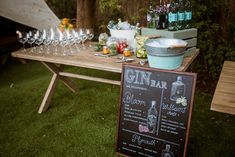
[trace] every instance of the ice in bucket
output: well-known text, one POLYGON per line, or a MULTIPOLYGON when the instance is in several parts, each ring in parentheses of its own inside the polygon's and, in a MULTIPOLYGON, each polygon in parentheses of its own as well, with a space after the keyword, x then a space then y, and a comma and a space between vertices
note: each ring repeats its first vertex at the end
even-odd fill
POLYGON ((130 25, 127 21, 121 22, 120 18, 118 24, 114 24, 114 21, 110 21, 108 25, 108 29, 110 30, 110 33, 112 37, 115 37, 119 39, 123 39, 123 38, 127 39, 127 41, 128 45, 132 48, 135 48, 135 44, 134 41, 137 30, 138 25, 134 26, 130 25))

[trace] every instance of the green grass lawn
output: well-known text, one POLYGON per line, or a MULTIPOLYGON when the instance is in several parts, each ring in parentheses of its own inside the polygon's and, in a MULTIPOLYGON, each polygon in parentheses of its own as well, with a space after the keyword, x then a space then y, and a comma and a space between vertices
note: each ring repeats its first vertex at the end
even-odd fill
MULTIPOLYGON (((63 83, 59 83, 48 111, 42 114, 36 114, 48 85, 51 77, 51 73, 39 63, 31 61, 24 65, 16 61, 11 61, 0 67, 0 157, 26 157, 30 156, 37 157, 89 157, 93 156, 102 157, 111 157, 115 156, 116 131, 116 118, 118 110, 120 87, 118 86, 76 79, 74 80, 79 88, 79 93, 71 93, 63 83)), ((212 96, 200 91, 196 91, 192 117, 188 148, 188 157, 235 157, 235 116, 211 111, 210 106, 212 96)), ((102 77, 119 79, 120 75, 116 74, 85 69, 68 68, 65 70, 94 75, 98 75, 102 77)))

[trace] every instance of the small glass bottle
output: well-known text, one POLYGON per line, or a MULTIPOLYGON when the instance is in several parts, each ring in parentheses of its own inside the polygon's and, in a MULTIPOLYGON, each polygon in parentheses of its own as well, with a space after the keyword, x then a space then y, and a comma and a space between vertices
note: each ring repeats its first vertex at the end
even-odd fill
POLYGON ((164 150, 162 152, 161 157, 174 157, 174 155, 172 151, 170 151, 170 145, 168 144, 166 144, 166 146, 164 150))
POLYGON ((185 4, 185 29, 187 29, 191 28, 192 18, 192 8, 191 4, 189 0, 187 0, 185 4))
POLYGON ((185 96, 185 85, 182 81, 182 76, 178 76, 177 79, 178 80, 172 83, 171 94, 170 99, 173 101, 175 101, 182 96, 185 96))
POLYGON ((103 46, 103 54, 105 54, 105 55, 110 53, 110 51, 108 47, 109 46, 103 46))
POLYGON ((132 53, 130 49, 128 48, 124 48, 124 49, 123 53, 124 57, 128 57, 132 55, 132 53))
POLYGON ((154 12, 152 4, 152 3, 150 0, 149 7, 147 14, 147 27, 150 28, 154 28, 154 20, 153 22, 154 18, 153 20, 154 16, 154 12))
POLYGON ((167 18, 167 8, 164 1, 164 3, 162 3, 162 0, 160 0, 160 2, 159 6, 157 6, 156 12, 157 12, 159 19, 157 22, 156 27, 158 29, 164 29, 166 28, 167 18))
POLYGON ((159 19, 158 15, 155 9, 154 11, 153 9, 152 20, 151 28, 156 28, 158 19, 159 19))
POLYGON ((183 0, 179 0, 178 3, 178 14, 177 12, 178 16, 178 20, 177 25, 178 30, 183 30, 184 29, 185 17, 185 11, 184 7, 183 0))
POLYGON ((112 55, 117 54, 117 47, 118 39, 114 37, 109 37, 106 43, 107 48, 108 46, 109 51, 108 52, 112 55))
POLYGON ((126 38, 123 38, 119 39, 119 40, 117 44, 117 52, 122 54, 124 50, 124 49, 128 47, 127 40, 126 38))
POLYGON ((177 10, 176 4, 173 0, 170 4, 168 14, 168 30, 171 31, 177 31, 177 23, 178 19, 177 10))
POLYGON ((165 0, 164 3, 163 7, 165 18, 164 29, 167 29, 168 27, 168 16, 169 6, 165 0))
POLYGON ((147 126, 149 130, 149 133, 155 134, 156 129, 157 119, 158 113, 156 107, 156 101, 152 101, 151 104, 151 105, 148 111, 147 118, 147 126))
POLYGON ((147 58, 147 52, 145 48, 144 47, 144 42, 149 38, 147 36, 143 36, 137 35, 136 38, 136 53, 135 51, 136 55, 137 58, 142 58, 143 59, 147 58))
POLYGON ((108 34, 106 33, 101 33, 99 36, 98 41, 99 39, 99 44, 102 45, 106 45, 106 43, 108 39, 108 34))

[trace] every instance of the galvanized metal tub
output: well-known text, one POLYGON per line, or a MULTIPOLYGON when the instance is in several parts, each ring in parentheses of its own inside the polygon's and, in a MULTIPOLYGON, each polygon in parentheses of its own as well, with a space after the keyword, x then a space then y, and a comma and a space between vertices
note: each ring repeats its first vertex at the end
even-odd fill
POLYGON ((171 70, 176 69, 181 66, 185 51, 187 46, 187 42, 183 40, 179 39, 167 38, 159 38, 155 39, 147 39, 145 42, 144 46, 147 51, 148 55, 147 53, 148 60, 150 67, 156 68, 165 69, 171 70))

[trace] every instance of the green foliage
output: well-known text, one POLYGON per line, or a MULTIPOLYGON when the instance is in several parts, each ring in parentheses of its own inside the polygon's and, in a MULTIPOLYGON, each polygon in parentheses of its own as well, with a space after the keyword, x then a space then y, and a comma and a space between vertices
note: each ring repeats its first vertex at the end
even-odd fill
POLYGON ((107 10, 111 11, 118 10, 121 8, 120 3, 120 1, 118 0, 99 0, 99 8, 102 13, 106 12, 107 10))
POLYGON ((128 19, 129 20, 131 24, 142 23, 140 24, 146 23, 146 15, 148 10, 149 9, 145 8, 145 6, 142 6, 142 9, 141 7, 135 15, 133 15, 129 16, 128 19))
POLYGON ((111 20, 117 21, 119 17, 120 18, 122 19, 124 18, 124 14, 122 10, 123 9, 121 3, 121 1, 119 0, 99 0, 99 8, 102 16, 101 19, 99 19, 102 24, 107 25, 107 23, 111 20))
POLYGON ((198 29, 198 37, 197 41, 198 41, 197 47, 200 49, 201 53, 194 65, 193 68, 195 70, 201 75, 209 75, 210 78, 214 80, 218 79, 224 60, 235 60, 235 45, 233 40, 229 40, 234 37, 234 30, 235 20, 231 21, 222 21, 224 22, 228 22, 228 28, 230 36, 224 37, 222 33, 223 27, 220 19, 222 14, 227 15, 228 6, 227 1, 217 0, 202 1, 192 0, 193 9, 193 26, 198 29))
POLYGON ((66 17, 67 18, 75 18, 76 16, 76 6, 77 8, 76 3, 77 5, 76 0, 48 0, 46 1, 47 3, 56 15, 61 19, 66 17))
POLYGON ((100 10, 100 14, 98 19, 95 20, 97 20, 95 26, 94 30, 95 29, 97 33, 96 36, 100 35, 99 34, 104 32, 109 33, 109 30, 107 29, 107 25, 110 20, 116 21, 117 23, 118 19, 119 18, 124 19, 124 13, 122 12, 122 8, 121 1, 119 0, 100 0, 98 1, 99 6, 96 8, 100 10))

